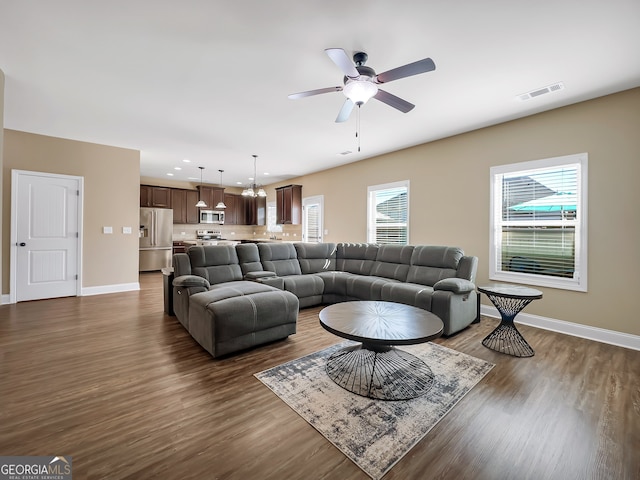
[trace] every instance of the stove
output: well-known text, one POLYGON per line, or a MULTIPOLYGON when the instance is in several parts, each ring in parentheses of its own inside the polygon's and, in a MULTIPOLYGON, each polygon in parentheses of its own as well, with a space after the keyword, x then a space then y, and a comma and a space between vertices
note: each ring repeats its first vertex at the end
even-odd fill
POLYGON ((217 240, 221 239, 221 233, 220 231, 210 230, 196 230, 196 239, 204 241, 209 240, 217 240))

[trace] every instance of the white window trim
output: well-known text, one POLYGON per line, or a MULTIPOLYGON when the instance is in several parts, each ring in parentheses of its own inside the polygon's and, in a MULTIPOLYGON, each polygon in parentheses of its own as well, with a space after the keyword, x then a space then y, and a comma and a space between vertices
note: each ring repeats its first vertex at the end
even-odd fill
POLYGON ((576 154, 513 164, 490 167, 490 215, 489 278, 494 280, 528 284, 546 287, 587 292, 587 252, 588 184, 588 153, 576 154), (524 175, 538 169, 560 166, 568 164, 580 164, 580 178, 577 195, 578 199, 579 231, 576 235, 576 260, 579 267, 577 278, 562 278, 526 273, 502 271, 499 267, 501 256, 500 243, 498 239, 502 238, 500 224, 496 224, 495 219, 502 218, 501 202, 496 201, 496 194, 501 196, 502 183, 496 181, 496 175, 518 172, 524 175))
POLYGON ((372 243, 376 241, 376 228, 375 216, 376 212, 375 208, 372 204, 372 196, 376 191, 394 188, 406 187, 407 191, 407 244, 410 240, 410 180, 404 180, 400 181, 383 184, 368 186, 367 195, 367 242, 372 243))

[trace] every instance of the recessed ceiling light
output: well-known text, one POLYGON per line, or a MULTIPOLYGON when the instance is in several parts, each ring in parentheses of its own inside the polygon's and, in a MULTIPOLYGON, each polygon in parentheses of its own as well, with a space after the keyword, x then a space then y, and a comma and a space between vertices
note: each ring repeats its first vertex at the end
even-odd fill
POLYGON ((192 162, 188 159, 183 159, 183 162, 188 163, 192 162))
POLYGON ((268 172, 264 172, 263 175, 267 176, 270 174, 268 172))
POLYGON ((191 180, 200 180, 196 177, 189 177, 186 179, 191 180))
POLYGON ((243 183, 239 181, 235 183, 238 185, 242 185, 243 183))
POLYGON ((165 175, 170 176, 174 176, 174 174, 172 173, 168 173, 165 175))
POLYGON ((178 170, 178 171, 183 169, 180 167, 174 167, 174 170, 178 170))

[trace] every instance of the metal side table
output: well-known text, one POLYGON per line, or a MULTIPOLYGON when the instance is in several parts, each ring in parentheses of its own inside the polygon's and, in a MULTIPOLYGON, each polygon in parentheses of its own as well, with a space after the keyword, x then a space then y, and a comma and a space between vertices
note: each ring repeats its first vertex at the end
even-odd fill
POLYGON ((487 295, 501 315, 502 321, 498 327, 482 341, 483 346, 502 353, 518 357, 530 357, 534 355, 534 351, 514 325, 514 317, 533 300, 542 298, 543 293, 538 290, 522 286, 503 284, 493 284, 485 286, 478 287, 478 291, 487 295))

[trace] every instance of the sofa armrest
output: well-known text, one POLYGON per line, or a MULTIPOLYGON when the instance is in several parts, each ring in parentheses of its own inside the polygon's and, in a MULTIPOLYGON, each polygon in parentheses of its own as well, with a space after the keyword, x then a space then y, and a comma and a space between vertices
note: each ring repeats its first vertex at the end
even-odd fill
POLYGON ((259 281, 263 279, 276 276, 275 272, 269 271, 254 271, 250 272, 247 272, 244 277, 246 280, 255 281, 259 281))
POLYGON ((210 287, 209 281, 202 277, 195 275, 183 275, 173 279, 173 286, 176 287, 185 287, 183 288, 200 287, 205 288, 207 291, 210 287))
POLYGON ((458 294, 462 294, 470 292, 475 290, 475 285, 471 282, 467 280, 459 278, 447 278, 437 282, 434 286, 434 291, 436 290, 449 291, 458 294))

